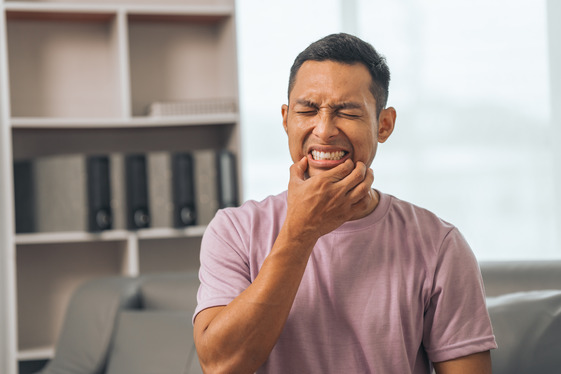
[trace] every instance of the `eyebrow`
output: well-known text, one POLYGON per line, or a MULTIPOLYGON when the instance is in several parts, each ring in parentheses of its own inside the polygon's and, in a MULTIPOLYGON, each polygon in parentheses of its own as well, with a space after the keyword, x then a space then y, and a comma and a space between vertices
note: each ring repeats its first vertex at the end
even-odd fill
MULTIPOLYGON (((350 101, 352 102, 343 102, 335 104, 329 105, 330 108, 335 110, 348 109, 362 109, 363 107, 364 106, 360 103, 354 102, 350 101)), ((297 99, 295 104, 304 106, 309 107, 317 108, 319 105, 310 100, 304 99, 297 99)))
POLYGON ((359 103, 355 102, 344 102, 336 104, 333 105, 329 105, 332 109, 336 110, 347 109, 362 109, 363 107, 364 106, 359 103))
POLYGON ((312 107, 317 108, 318 106, 317 104, 309 100, 303 99, 297 99, 295 103, 295 105, 299 105, 308 107, 312 107))

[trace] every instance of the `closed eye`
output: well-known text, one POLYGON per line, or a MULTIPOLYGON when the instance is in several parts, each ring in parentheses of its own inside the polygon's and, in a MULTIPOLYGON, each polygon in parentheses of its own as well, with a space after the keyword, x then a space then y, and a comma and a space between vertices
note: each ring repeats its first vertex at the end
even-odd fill
POLYGON ((302 115, 313 115, 317 114, 318 110, 314 108, 305 108, 307 109, 296 110, 296 113, 302 115))
POLYGON ((339 116, 340 116, 353 119, 356 118, 360 118, 361 116, 357 114, 348 113, 344 112, 338 112, 339 116))
POLYGON ((303 99, 297 99, 294 108, 296 113, 302 115, 312 115, 317 114, 317 113, 319 109, 318 105, 311 101, 303 99))

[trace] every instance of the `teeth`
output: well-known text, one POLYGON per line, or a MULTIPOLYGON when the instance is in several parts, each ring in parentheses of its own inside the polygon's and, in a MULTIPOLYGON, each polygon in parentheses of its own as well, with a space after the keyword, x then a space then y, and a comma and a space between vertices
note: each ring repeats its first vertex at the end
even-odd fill
POLYGON ((344 151, 328 152, 322 152, 314 150, 311 152, 314 160, 339 160, 343 157, 345 153, 344 151))

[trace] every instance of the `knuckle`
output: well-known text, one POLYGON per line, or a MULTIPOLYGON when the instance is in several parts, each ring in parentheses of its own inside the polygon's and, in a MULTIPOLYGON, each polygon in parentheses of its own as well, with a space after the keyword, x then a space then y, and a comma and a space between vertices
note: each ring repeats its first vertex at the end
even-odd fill
POLYGON ((361 185, 357 187, 359 195, 362 196, 363 196, 369 193, 369 186, 365 185, 366 184, 361 184, 361 185))
POLYGON ((352 176, 353 180, 358 183, 364 179, 364 174, 359 170, 354 170, 352 176))

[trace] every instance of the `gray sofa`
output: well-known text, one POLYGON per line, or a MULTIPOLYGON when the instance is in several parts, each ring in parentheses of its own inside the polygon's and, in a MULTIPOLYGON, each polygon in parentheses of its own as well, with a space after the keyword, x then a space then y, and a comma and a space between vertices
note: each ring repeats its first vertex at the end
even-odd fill
POLYGON ((171 374, 202 373, 198 361, 193 340, 192 315, 196 305, 196 293, 199 285, 197 273, 167 273, 148 275, 137 277, 111 277, 95 279, 87 282, 77 289, 72 296, 67 310, 63 326, 55 350, 55 356, 40 373, 45 374, 171 374))
POLYGON ((532 373, 547 374, 561 373, 561 261, 541 261, 539 262, 495 262, 481 263, 481 269, 487 297, 487 304, 498 346, 498 349, 492 351, 493 374, 528 374, 532 373))
MULTIPOLYGON (((195 306, 198 281, 196 273, 170 273, 146 275, 134 278, 117 277, 92 280, 77 289, 70 302, 54 357, 40 374, 86 374, 201 373, 193 343, 191 317, 195 306)), ((492 351, 494 374, 541 373, 561 373, 561 261, 548 262, 487 262, 480 264, 488 298, 488 306, 499 348, 492 351)))

